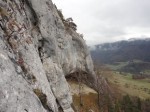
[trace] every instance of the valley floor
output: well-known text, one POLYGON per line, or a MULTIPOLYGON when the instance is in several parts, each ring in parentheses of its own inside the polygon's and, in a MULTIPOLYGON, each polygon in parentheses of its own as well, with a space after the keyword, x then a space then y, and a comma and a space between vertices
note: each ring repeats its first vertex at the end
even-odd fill
POLYGON ((114 89, 115 87, 116 92, 121 93, 119 94, 125 95, 127 94, 131 96, 135 96, 141 98, 141 99, 145 99, 150 98, 150 79, 146 78, 147 79, 134 79, 132 78, 132 74, 126 73, 120 73, 116 71, 112 71, 107 69, 102 69, 100 70, 102 75, 107 79, 111 86, 112 85, 114 89))

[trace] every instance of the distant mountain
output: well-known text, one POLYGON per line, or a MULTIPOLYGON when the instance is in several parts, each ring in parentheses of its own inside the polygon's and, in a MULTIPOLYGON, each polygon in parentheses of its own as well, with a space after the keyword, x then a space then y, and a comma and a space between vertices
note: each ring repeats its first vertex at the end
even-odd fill
POLYGON ((109 63, 120 62, 131 61, 137 59, 135 60, 140 60, 148 62, 150 62, 150 39, 130 39, 126 41, 120 41, 111 43, 107 43, 96 45, 91 47, 91 54, 94 61, 104 63, 109 63))

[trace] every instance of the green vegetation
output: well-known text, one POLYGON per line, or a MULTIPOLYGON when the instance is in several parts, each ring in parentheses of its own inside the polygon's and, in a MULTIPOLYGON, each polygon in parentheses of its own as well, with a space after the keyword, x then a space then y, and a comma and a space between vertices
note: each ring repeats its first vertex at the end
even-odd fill
POLYGON ((150 112, 150 58, 149 51, 150 41, 140 40, 136 40, 138 41, 123 41, 98 45, 94 46, 97 48, 95 50, 91 51, 92 57, 98 66, 97 65, 98 70, 98 74, 99 74, 106 78, 107 81, 110 87, 113 92, 111 93, 115 96, 113 100, 108 99, 106 103, 108 112, 150 112))
POLYGON ((126 66, 127 64, 128 66, 128 62, 117 62, 113 64, 106 64, 107 67, 113 70, 118 70, 126 66))
POLYGON ((142 112, 142 107, 141 100, 138 98, 133 98, 132 96, 132 98, 128 95, 126 95, 122 97, 123 98, 118 101, 118 99, 113 105, 111 104, 112 105, 108 107, 108 112, 142 112))
POLYGON ((132 60, 134 61, 121 62, 117 62, 110 64, 106 64, 106 66, 112 70, 117 71, 129 73, 136 74, 145 73, 146 74, 150 74, 150 62, 144 62, 140 60, 132 60))
POLYGON ((146 78, 147 79, 138 79, 136 80, 132 78, 133 74, 129 73, 126 73, 122 72, 122 73, 118 71, 113 71, 104 66, 101 66, 99 69, 99 73, 104 77, 106 78, 109 84, 111 89, 112 89, 114 93, 114 97, 115 97, 113 101, 114 102, 110 101, 107 102, 107 106, 108 112, 149 112, 150 108, 150 79, 146 78))
POLYGON ((77 29, 77 25, 74 23, 72 18, 69 18, 65 19, 63 15, 61 10, 57 9, 58 14, 62 21, 66 29, 67 30, 71 29, 70 28, 74 30, 75 32, 77 29))
POLYGON ((128 95, 124 95, 121 99, 117 100, 112 104, 108 106, 108 112, 149 112, 150 110, 150 99, 142 100, 140 98, 136 97, 132 97, 128 95))
POLYGON ((111 64, 117 62, 125 62, 135 60, 141 60, 145 62, 150 62, 150 54, 149 50, 150 46, 150 40, 146 40, 142 39, 144 40, 127 41, 120 41, 111 43, 107 43, 101 44, 95 46, 96 48, 96 49, 91 51, 91 54, 94 61, 97 62, 105 64, 107 63, 111 64))
POLYGON ((128 94, 132 96, 136 96, 142 98, 140 99, 145 99, 150 98, 150 80, 149 75, 150 71, 149 69, 144 66, 146 66, 150 63, 146 62, 143 62, 139 60, 134 60, 131 62, 117 62, 111 65, 106 65, 109 69, 110 67, 109 73, 107 73, 108 71, 108 69, 104 70, 103 68, 102 70, 104 74, 102 75, 107 78, 109 82, 115 86, 120 92, 122 95, 128 94), (133 67, 134 70, 136 70, 134 74, 130 71, 131 69, 129 68, 133 67), (144 65, 143 68, 140 66, 144 65), (144 69, 145 67, 145 71, 144 69), (139 73, 136 73, 137 72, 139 73))
POLYGON ((132 75, 130 74, 124 74, 122 75, 118 72, 113 72, 113 74, 108 75, 111 77, 107 77, 108 81, 114 85, 120 90, 123 95, 128 94, 132 96, 136 96, 141 98, 142 99, 150 98, 150 84, 148 80, 147 79, 137 80, 132 79, 132 75))
MULTIPOLYGON (((122 73, 117 71, 113 71, 104 66, 99 66, 98 71, 97 69, 96 73, 105 77, 111 89, 112 90, 113 90, 112 94, 113 98, 111 98, 105 95, 100 94, 100 96, 98 96, 98 94, 91 91, 87 93, 88 88, 87 90, 83 85, 82 89, 82 93, 80 94, 75 93, 73 96, 73 104, 77 112, 88 112, 91 110, 93 110, 95 112, 149 112, 150 108, 150 84, 148 81, 148 79, 143 79, 137 80, 133 79, 132 74, 130 73, 126 73, 122 72, 122 73)), ((75 91, 73 84, 79 85, 78 84, 78 82, 76 82, 71 85, 71 88, 75 91)), ((78 85, 77 87, 77 91, 79 89, 78 85)), ((123 66, 123 62, 118 64, 122 64, 123 66)))

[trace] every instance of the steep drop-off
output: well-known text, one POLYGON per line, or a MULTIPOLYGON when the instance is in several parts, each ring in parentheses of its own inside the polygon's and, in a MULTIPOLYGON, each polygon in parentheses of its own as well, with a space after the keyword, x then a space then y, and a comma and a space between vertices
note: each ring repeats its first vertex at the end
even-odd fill
POLYGON ((72 74, 76 72, 81 71, 85 73, 87 78, 89 86, 95 86, 96 81, 96 77, 93 68, 91 57, 84 40, 73 28, 66 28, 63 22, 58 13, 56 6, 49 0, 1 0, 0 5, 0 111, 3 112, 59 112, 73 112, 72 105, 72 95, 71 97, 69 86, 66 80, 65 76, 72 74))

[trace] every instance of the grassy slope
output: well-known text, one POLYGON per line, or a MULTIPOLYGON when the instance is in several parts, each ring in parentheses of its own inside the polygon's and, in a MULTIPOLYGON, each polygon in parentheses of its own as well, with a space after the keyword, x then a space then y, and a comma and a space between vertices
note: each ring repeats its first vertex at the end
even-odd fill
POLYGON ((129 64, 127 63, 129 62, 116 62, 115 65, 109 64, 106 65, 107 67, 113 70, 117 70, 129 64))
MULTIPOLYGON (((110 85, 114 91, 115 96, 117 96, 117 98, 121 98, 123 94, 124 95, 128 94, 132 96, 137 96, 141 98, 141 99, 145 99, 150 98, 150 79, 137 80, 133 80, 131 74, 124 74, 122 75, 118 73, 120 72, 113 71, 107 68, 102 66, 99 70, 99 73, 97 74, 103 75, 108 81, 110 85)), ((100 112, 100 109, 98 105, 98 96, 96 92, 92 89, 83 84, 82 85, 81 96, 82 94, 82 107, 80 104, 79 86, 78 82, 77 82, 73 80, 68 80, 69 84, 70 85, 73 97, 73 104, 78 112, 89 112, 89 110, 93 110, 95 112, 100 112)), ((124 65, 124 63, 121 63, 121 65, 124 65)))
POLYGON ((132 78, 131 74, 126 74, 122 75, 118 73, 120 72, 109 71, 105 71, 104 69, 103 74, 103 76, 107 78, 109 82, 113 87, 114 88, 118 91, 117 92, 121 93, 123 95, 128 94, 132 96, 137 96, 141 98, 142 99, 150 98, 150 86, 149 79, 140 80, 136 80, 132 79, 132 78))

